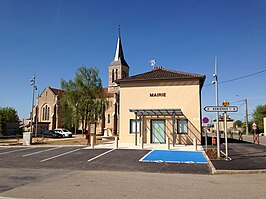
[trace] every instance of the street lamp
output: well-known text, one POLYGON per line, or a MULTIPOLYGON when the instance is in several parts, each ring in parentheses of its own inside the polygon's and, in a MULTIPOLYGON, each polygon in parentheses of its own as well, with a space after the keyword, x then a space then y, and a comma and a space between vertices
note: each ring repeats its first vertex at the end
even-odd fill
MULTIPOLYGON (((216 106, 219 106, 218 93, 218 75, 217 62, 217 58, 215 55, 215 73, 213 74, 214 80, 215 81, 211 81, 213 82, 211 83, 216 85, 216 106)), ((216 126, 217 128, 216 127, 217 135, 217 157, 220 158, 220 139, 219 124, 219 112, 216 112, 217 120, 215 121, 217 121, 216 126)))
MULTIPOLYGON (((236 102, 241 102, 242 100, 245 104, 245 115, 246 129, 246 134, 247 136, 249 132, 248 125, 248 114, 249 116, 248 111, 248 105, 247 98, 243 99, 236 102)), ((235 95, 238 96, 240 95, 235 95)))
POLYGON ((30 129, 32 133, 33 131, 33 114, 34 100, 34 93, 36 89, 37 91, 37 86, 35 86, 35 74, 31 80, 30 79, 30 83, 33 87, 32 96, 32 103, 31 118, 31 122, 30 129))

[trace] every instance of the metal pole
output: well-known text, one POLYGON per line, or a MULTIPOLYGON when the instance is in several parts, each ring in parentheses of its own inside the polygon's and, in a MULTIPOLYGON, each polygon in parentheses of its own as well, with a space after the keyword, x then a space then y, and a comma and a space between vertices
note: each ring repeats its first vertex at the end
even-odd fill
POLYGON ((227 114, 228 113, 224 112, 224 120, 225 134, 225 142, 226 156, 226 160, 228 160, 228 147, 227 132, 227 114))
POLYGON ((175 113, 173 113, 172 118, 172 123, 173 137, 173 147, 175 147, 176 141, 175 127, 175 113))
POLYGON ((208 149, 207 148, 207 130, 208 129, 204 128, 205 134, 205 147, 206 153, 208 149))
POLYGON ((135 113, 135 146, 137 146, 137 113, 135 113))
MULTIPOLYGON (((78 106, 78 103, 75 104, 75 136, 77 131, 77 106, 78 106)), ((57 106, 57 100, 56 100, 56 106, 57 106)), ((57 108, 56 108, 56 111, 57 111, 57 108)), ((56 98, 57 99, 57 98, 56 98)), ((57 114, 56 115, 57 115, 57 114)))
POLYGON ((144 121, 144 115, 142 115, 141 120, 141 149, 143 149, 144 145, 145 131, 145 129, 144 124, 145 126, 144 121))
POLYGON ((245 102, 246 116, 245 115, 246 123, 246 134, 247 136, 249 132, 248 125, 248 110, 247 99, 244 100, 245 102))
POLYGON ((36 122, 35 120, 36 124, 35 135, 35 137, 37 137, 38 129, 38 96, 36 99, 36 100, 35 115, 36 113, 36 122))
POLYGON ((139 125, 140 131, 139 134, 140 132, 140 137, 142 137, 142 116, 140 114, 139 119, 139 125))
POLYGON ((31 124, 30 128, 32 133, 33 133, 33 112, 34 102, 34 98, 35 84, 35 76, 33 76, 33 79, 31 81, 31 85, 33 85, 32 96, 32 103, 31 118, 31 124))
MULTIPOLYGON (((217 112, 216 115, 217 120, 216 120, 217 122, 216 127, 217 125, 216 131, 217 129, 217 157, 220 158, 220 139, 219 124, 219 112, 217 112)), ((216 92, 216 106, 219 106, 218 93, 218 75, 217 62, 217 58, 215 55, 215 73, 214 78, 215 76, 216 92)))

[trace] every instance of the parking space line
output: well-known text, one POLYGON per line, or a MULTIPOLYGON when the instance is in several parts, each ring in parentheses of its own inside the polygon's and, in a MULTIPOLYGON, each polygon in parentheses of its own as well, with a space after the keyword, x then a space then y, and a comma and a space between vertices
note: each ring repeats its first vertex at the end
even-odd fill
POLYGON ((1 146, 0 151, 6 149, 11 148, 9 147, 2 147, 1 146))
POLYGON ((35 147, 31 147, 27 148, 21 149, 9 151, 8 152, 4 152, 0 153, 0 155, 5 154, 16 152, 27 150, 37 148, 35 147))
POLYGON ((61 148, 62 148, 62 146, 60 147, 52 148, 40 151, 27 154, 26 154, 21 157, 25 157, 37 154, 44 152, 45 152, 58 149, 61 148))
POLYGON ((116 149, 112 149, 110 150, 105 152, 99 155, 88 160, 88 162, 89 162, 98 158, 113 151, 116 149))
POLYGON ((55 158, 63 156, 77 151, 82 149, 80 148, 77 149, 63 153, 49 158, 42 160, 39 162, 44 162, 52 159, 56 159, 55 158))
POLYGON ((152 150, 149 152, 139 160, 141 162, 149 155, 155 150, 152 150))

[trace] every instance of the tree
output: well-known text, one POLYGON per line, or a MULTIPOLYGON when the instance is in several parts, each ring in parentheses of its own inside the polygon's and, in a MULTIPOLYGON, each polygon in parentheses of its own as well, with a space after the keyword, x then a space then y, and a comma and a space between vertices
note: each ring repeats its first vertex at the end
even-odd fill
POLYGON ((69 129, 75 128, 75 132, 76 132, 76 128, 77 120, 79 120, 78 110, 77 109, 77 105, 79 101, 80 94, 76 91, 78 90, 74 82, 71 80, 68 82, 64 81, 66 80, 61 80, 61 86, 65 91, 62 98, 61 102, 62 108, 62 113, 61 111, 62 117, 62 126, 69 129))
POLYGON ((73 111, 71 107, 68 103, 66 99, 67 98, 62 98, 61 103, 62 110, 61 113, 62 117, 61 118, 61 123, 62 127, 69 129, 72 129, 73 125, 73 111))
POLYGON ((266 103, 265 105, 261 105, 257 106, 253 112, 252 117, 253 115, 253 122, 255 122, 258 126, 261 131, 264 128, 263 123, 263 114, 262 112, 266 111, 266 103))
POLYGON ((61 80, 61 88, 66 91, 63 96, 63 103, 66 103, 64 108, 68 107, 68 111, 64 110, 62 111, 68 113, 62 115, 64 121, 69 123, 70 121, 65 117, 69 117, 71 111, 72 122, 70 123, 76 127, 81 120, 82 128, 83 133, 87 130, 89 131, 88 126, 90 126, 89 124, 97 122, 100 117, 102 116, 106 102, 102 88, 102 82, 100 78, 98 69, 94 68, 86 68, 84 65, 78 68, 73 82, 72 80, 69 81, 61 80))
POLYGON ((8 107, 3 107, 5 108, 0 107, 0 133, 2 134, 6 128, 6 125, 9 123, 18 122, 19 118, 17 114, 17 112, 14 108, 8 107))
POLYGON ((237 127, 241 128, 243 123, 241 122, 243 121, 237 120, 233 123, 233 127, 236 128, 237 127))
MULTIPOLYGON (((249 121, 248 124, 248 130, 250 134, 252 132, 250 132, 252 128, 252 125, 253 121, 249 121)), ((246 122, 243 122, 242 124, 242 128, 243 132, 246 132, 246 122)))

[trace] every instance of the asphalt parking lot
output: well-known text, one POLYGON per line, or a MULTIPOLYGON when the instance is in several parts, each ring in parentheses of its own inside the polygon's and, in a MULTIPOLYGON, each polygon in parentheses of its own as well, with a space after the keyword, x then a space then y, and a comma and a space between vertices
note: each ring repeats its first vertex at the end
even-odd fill
POLYGON ((0 147, 0 168, 12 168, 43 169, 77 170, 100 171, 131 171, 159 173, 175 173, 210 174, 210 170, 208 164, 166 163, 161 163, 139 162, 140 159, 150 151, 146 150, 118 149, 90 149, 82 147, 76 147, 72 146, 68 147, 0 147))

